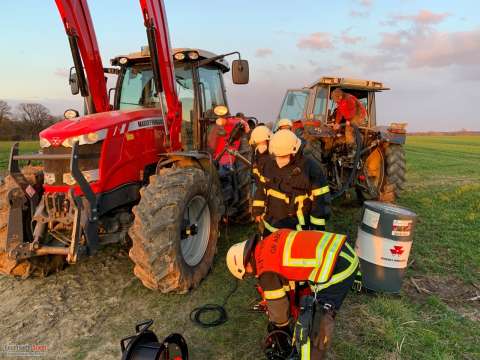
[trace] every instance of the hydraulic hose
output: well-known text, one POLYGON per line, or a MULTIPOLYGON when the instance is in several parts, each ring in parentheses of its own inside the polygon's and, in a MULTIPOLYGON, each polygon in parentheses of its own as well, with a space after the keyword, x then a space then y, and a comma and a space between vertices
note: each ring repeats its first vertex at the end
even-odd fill
POLYGON ((228 315, 225 307, 228 301, 233 294, 237 291, 238 287, 238 280, 236 280, 232 288, 225 298, 221 305, 217 304, 206 304, 199 307, 193 309, 190 314, 190 320, 195 324, 203 328, 207 328, 214 327, 224 324, 228 319, 228 315), (205 320, 206 313, 217 313, 216 317, 209 321, 205 320))

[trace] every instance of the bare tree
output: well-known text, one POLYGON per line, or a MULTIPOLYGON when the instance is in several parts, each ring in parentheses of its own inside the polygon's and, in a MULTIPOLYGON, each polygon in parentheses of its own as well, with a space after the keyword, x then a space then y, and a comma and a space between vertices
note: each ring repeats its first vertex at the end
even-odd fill
POLYGON ((38 133, 44 129, 48 126, 53 122, 53 118, 48 109, 44 105, 36 103, 23 103, 18 106, 19 115, 18 113, 18 120, 22 122, 31 139, 35 139, 38 137, 38 133))
POLYGON ((11 108, 8 104, 8 103, 2 100, 0 100, 0 127, 2 124, 3 120, 6 120, 10 118, 11 114, 11 108))

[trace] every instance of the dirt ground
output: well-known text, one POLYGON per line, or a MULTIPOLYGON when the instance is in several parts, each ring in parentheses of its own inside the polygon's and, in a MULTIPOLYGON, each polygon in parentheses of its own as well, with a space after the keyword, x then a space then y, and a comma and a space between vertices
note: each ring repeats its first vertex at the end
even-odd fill
MULTIPOLYGON (((124 293, 130 289, 132 284, 137 282, 131 271, 131 265, 126 252, 112 249, 95 258, 90 259, 47 278, 20 280, 0 276, 0 301, 3 319, 0 323, 0 344, 25 344, 46 345, 49 358, 60 358, 71 359, 79 357, 78 351, 81 343, 87 341, 94 343, 98 340, 102 344, 95 347, 95 351, 87 354, 86 359, 119 359, 119 334, 112 334, 117 327, 112 324, 125 322, 131 312, 138 304, 133 303, 125 304, 124 293), (99 340, 104 336, 111 341, 99 340)), ((123 336, 130 335, 126 332, 123 336)))

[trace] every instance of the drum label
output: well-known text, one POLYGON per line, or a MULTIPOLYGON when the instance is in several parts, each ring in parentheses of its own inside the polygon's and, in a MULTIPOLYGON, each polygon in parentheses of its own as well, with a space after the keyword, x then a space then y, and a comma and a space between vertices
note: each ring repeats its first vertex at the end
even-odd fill
POLYGON ((409 255, 413 241, 404 242, 396 241, 390 239, 372 235, 363 231, 364 230, 359 229, 355 249, 356 252, 359 257, 364 260, 377 265, 390 268, 397 268, 402 269, 407 267, 409 255))
POLYGON ((394 236, 410 236, 412 228, 412 220, 395 220, 393 221, 392 234, 394 236))
POLYGON ((363 218, 363 223, 370 227, 374 229, 377 229, 380 217, 380 213, 375 212, 367 208, 366 207, 363 218))

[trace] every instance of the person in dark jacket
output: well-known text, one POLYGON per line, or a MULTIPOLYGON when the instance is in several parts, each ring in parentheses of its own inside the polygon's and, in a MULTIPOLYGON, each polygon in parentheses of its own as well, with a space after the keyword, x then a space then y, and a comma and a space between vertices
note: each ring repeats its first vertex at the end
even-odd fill
POLYGON ((259 181, 253 201, 252 215, 258 223, 263 223, 265 236, 281 228, 285 228, 297 230, 325 230, 326 221, 330 216, 330 193, 326 178, 315 161, 299 153, 301 141, 291 130, 279 130, 270 138, 269 151, 273 156, 272 160, 264 162, 259 169, 259 181))

